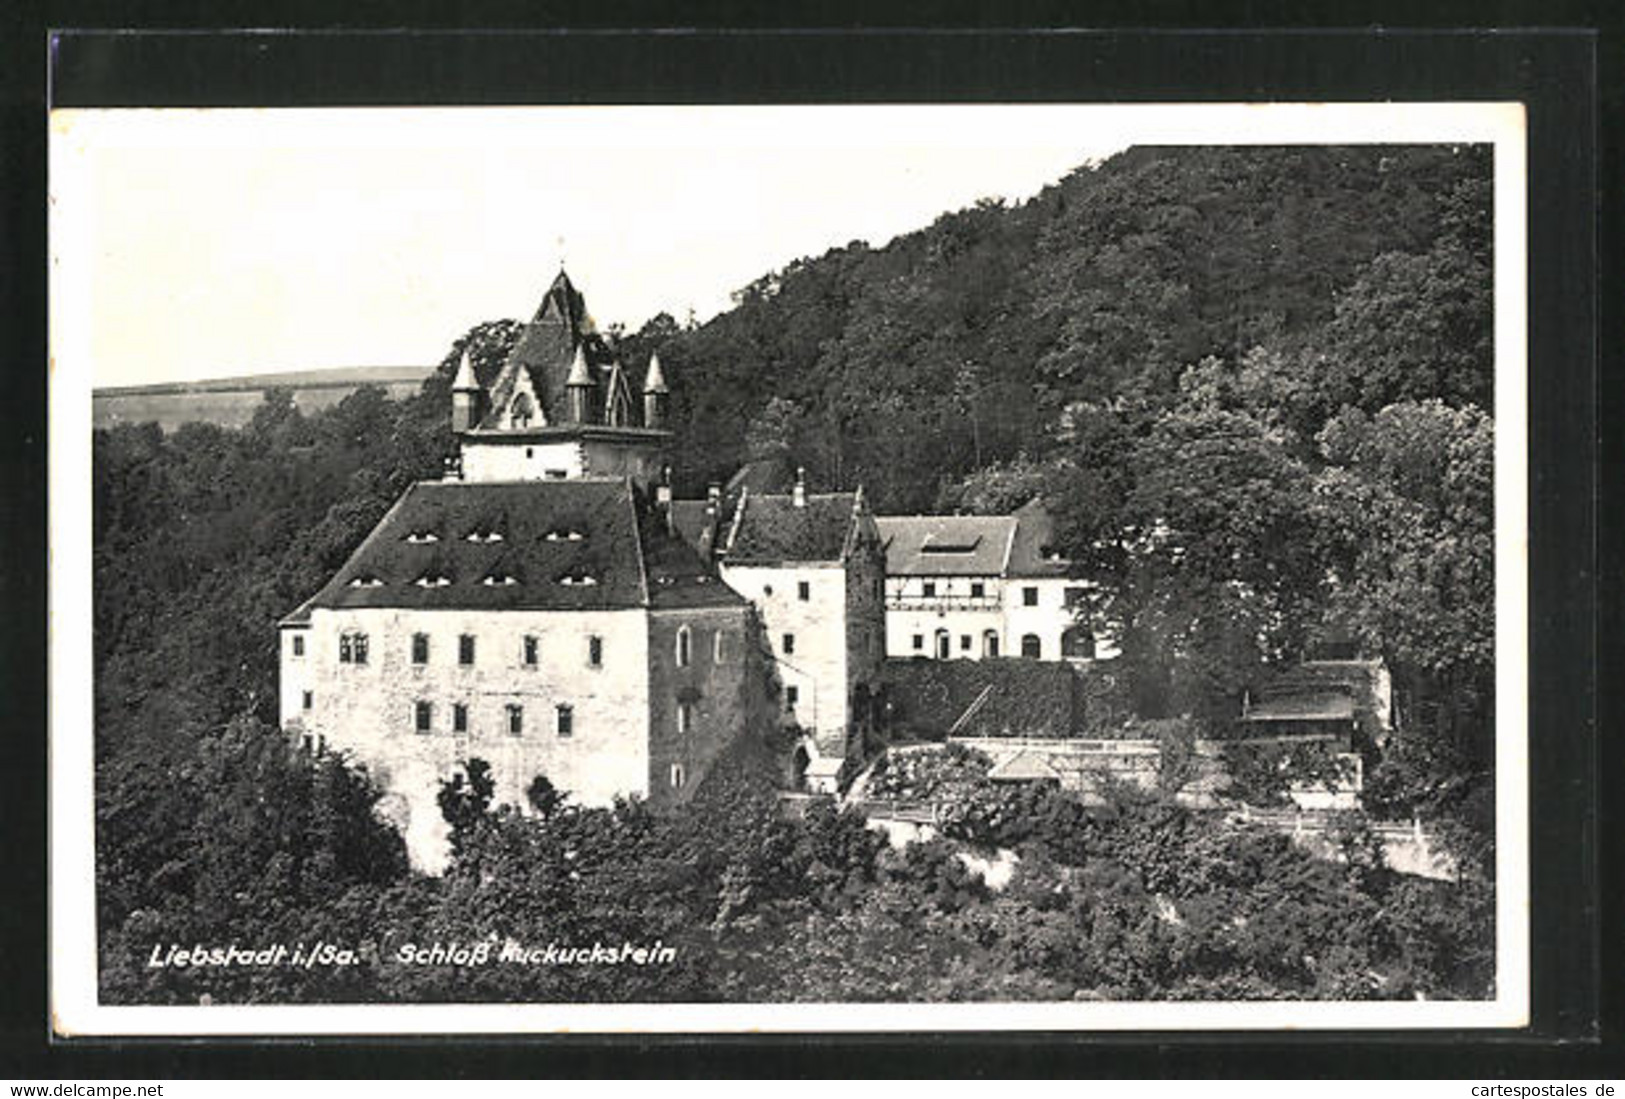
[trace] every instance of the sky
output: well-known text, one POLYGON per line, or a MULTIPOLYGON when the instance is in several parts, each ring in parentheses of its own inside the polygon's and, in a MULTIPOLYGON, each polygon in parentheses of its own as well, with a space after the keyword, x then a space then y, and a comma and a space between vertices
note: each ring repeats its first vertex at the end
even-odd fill
POLYGON ((1135 144, 1253 144, 1495 140, 1522 126, 1518 105, 1396 104, 1011 105, 1007 104, 663 107, 61 110, 52 113, 49 164, 52 364, 62 382, 114 386, 332 367, 433 365, 472 324, 502 318, 528 319, 562 262, 584 294, 596 323, 636 329, 659 311, 703 321, 729 307, 731 293, 795 260, 863 239, 874 247, 985 197, 1019 203, 1079 166, 1135 144))
POLYGON ((473 323, 498 318, 528 319, 561 263, 585 294, 595 322, 636 328, 660 311, 703 321, 729 307, 732 292, 791 261, 862 239, 876 246, 987 196, 1020 202, 1082 163, 1122 148, 1121 137, 1100 131, 1077 106, 394 109, 297 111, 183 110, 61 112, 52 122, 53 263, 81 294, 95 386, 123 385, 339 366, 431 364, 473 323))

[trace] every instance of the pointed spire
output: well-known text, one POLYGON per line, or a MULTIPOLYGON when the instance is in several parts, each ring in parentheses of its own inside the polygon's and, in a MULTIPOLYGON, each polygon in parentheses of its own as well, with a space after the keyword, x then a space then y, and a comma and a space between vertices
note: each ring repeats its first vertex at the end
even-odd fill
POLYGON ((458 368, 451 389, 455 392, 477 391, 481 389, 472 365, 467 349, 465 348, 462 353, 458 368))
POLYGON ((663 374, 658 353, 651 353, 643 389, 644 394, 663 393, 669 392, 663 374))
POLYGON ((573 387, 578 386, 590 388, 595 385, 586 360, 584 344, 577 344, 569 375, 565 385, 573 387))

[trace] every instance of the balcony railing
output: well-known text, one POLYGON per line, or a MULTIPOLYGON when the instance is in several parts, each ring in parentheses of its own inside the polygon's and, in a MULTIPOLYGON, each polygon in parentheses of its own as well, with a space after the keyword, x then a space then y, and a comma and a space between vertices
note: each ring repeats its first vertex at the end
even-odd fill
POLYGON ((997 596, 941 595, 926 596, 915 594, 888 594, 886 598, 887 610, 952 610, 997 611, 1001 609, 1001 601, 997 596))

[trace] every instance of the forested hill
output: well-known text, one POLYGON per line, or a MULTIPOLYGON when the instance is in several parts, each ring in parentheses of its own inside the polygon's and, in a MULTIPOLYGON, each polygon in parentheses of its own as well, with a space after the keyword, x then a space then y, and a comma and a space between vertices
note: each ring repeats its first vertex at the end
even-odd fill
POLYGON ((1136 148, 1075 172, 1019 207, 983 202, 875 250, 860 241, 765 276, 738 293, 735 309, 686 331, 664 315, 624 339, 635 356, 658 344, 676 394, 681 444, 676 465, 687 489, 729 475, 744 458, 788 450, 821 485, 864 485, 882 511, 931 508, 946 484, 989 462, 1050 449, 1064 405, 1077 401, 1168 403, 1178 392, 1180 375, 1209 356, 1233 371, 1251 354, 1268 356, 1285 412, 1311 430, 1343 403, 1373 411, 1395 399, 1424 396, 1487 404, 1490 370, 1489 324, 1490 152, 1484 147, 1136 148))

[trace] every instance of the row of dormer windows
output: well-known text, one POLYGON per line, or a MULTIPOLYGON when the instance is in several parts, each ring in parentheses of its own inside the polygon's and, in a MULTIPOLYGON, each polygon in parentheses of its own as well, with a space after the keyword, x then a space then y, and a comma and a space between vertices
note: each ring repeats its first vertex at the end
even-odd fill
MULTIPOLYGON (((454 584, 454 576, 448 570, 432 569, 419 575, 408 583, 425 589, 446 587, 454 584)), ((597 574, 581 569, 573 569, 554 578, 556 583, 564 587, 583 586, 595 586, 600 582, 597 574)), ((520 578, 515 574, 499 568, 481 576, 477 582, 484 586, 512 586, 520 583, 520 578)), ((364 573, 353 576, 348 582, 348 587, 355 589, 368 589, 386 586, 386 581, 374 574, 364 573)))
MULTIPOLYGON (((501 531, 493 528, 473 528, 462 537, 464 541, 476 544, 492 544, 504 542, 505 536, 501 531)), ((567 541, 576 542, 583 541, 587 536, 581 529, 571 526, 560 526, 549 529, 543 536, 544 540, 551 542, 567 541)), ((430 529, 411 530, 403 539, 406 543, 417 545, 438 543, 442 540, 438 531, 430 529)))

